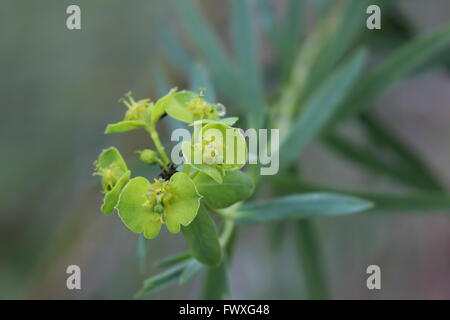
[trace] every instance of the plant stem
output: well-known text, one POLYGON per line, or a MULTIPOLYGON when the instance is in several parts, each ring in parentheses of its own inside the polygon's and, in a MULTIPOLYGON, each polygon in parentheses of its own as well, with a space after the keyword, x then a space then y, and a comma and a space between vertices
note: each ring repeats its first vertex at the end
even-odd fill
POLYGON ((153 126, 147 126, 147 131, 150 135, 153 142, 156 148, 162 159, 162 164, 165 171, 168 171, 168 166, 170 162, 170 161, 160 141, 159 136, 157 132, 153 126))
POLYGON ((229 214, 222 211, 218 209, 213 208, 209 206, 205 203, 205 207, 211 212, 219 216, 225 220, 225 221, 230 220, 230 216, 229 214))
POLYGON ((223 249, 227 249, 226 248, 235 228, 235 222, 232 220, 225 220, 224 223, 223 229, 219 239, 221 245, 223 249))
POLYGON ((327 299, 328 295, 325 276, 320 257, 320 249, 316 237, 312 222, 311 220, 306 219, 298 222, 297 225, 297 237, 298 251, 302 265, 304 274, 304 279, 308 292, 308 299, 327 299))

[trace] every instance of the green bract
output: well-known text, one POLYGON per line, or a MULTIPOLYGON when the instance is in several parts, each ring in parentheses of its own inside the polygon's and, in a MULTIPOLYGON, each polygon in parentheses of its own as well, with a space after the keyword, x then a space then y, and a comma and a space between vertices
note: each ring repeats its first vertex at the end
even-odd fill
POLYGON ((220 104, 213 104, 209 103, 204 99, 203 92, 197 94, 191 91, 181 91, 172 94, 165 97, 164 104, 165 111, 172 117, 182 122, 191 123, 198 120, 209 119, 216 120, 225 115, 225 107, 220 104))
POLYGON ((182 147, 182 152, 186 163, 209 176, 217 182, 221 184, 226 171, 238 170, 244 166, 247 158, 247 151, 245 139, 240 130, 219 122, 215 122, 207 124, 201 128, 197 134, 195 134, 191 142, 183 142, 182 147))
POLYGON ((203 197, 203 201, 210 207, 219 209, 228 207, 240 201, 246 200, 248 198, 252 195, 254 188, 251 178, 241 171, 229 171, 225 175, 221 184, 218 183, 209 176, 203 173, 199 173, 194 179, 198 191, 203 197))
POLYGON ((151 120, 150 120, 152 125, 156 124, 157 121, 164 115, 166 107, 167 104, 172 101, 173 96, 177 93, 177 88, 172 88, 167 95, 166 95, 158 100, 152 108, 151 111, 151 120))
POLYGON ((96 167, 94 174, 100 176, 104 195, 105 193, 104 200, 101 210, 106 214, 111 214, 118 201, 121 190, 128 181, 131 173, 128 169, 126 164, 118 150, 114 147, 109 148, 104 150, 99 156, 98 160, 94 163, 96 167))
POLYGON ((125 115, 123 120, 117 123, 108 125, 105 131, 106 134, 113 133, 124 132, 133 130, 138 129, 145 129, 148 125, 150 119, 151 111, 154 105, 150 101, 149 99, 144 99, 137 101, 135 101, 130 91, 124 96, 127 98, 121 98, 118 102, 123 102, 127 108, 125 115))
POLYGON ((130 180, 121 193, 118 205, 119 215, 126 226, 132 231, 138 233, 143 233, 146 238, 155 238, 159 233, 162 224, 165 223, 168 230, 172 233, 176 233, 180 231, 180 225, 186 226, 190 224, 197 214, 200 204, 200 195, 197 191, 194 183, 188 175, 181 172, 176 172, 169 180, 157 179, 152 183, 142 177, 138 177, 130 180))

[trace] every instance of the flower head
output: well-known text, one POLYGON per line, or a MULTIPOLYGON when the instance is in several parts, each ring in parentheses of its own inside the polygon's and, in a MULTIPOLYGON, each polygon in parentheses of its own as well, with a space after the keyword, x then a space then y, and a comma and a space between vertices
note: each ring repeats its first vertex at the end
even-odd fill
POLYGON ((125 162, 117 149, 112 147, 103 151, 99 156, 98 160, 94 161, 95 169, 93 175, 101 177, 101 183, 103 188, 104 200, 102 207, 102 211, 107 214, 111 214, 113 212, 114 208, 118 201, 119 195, 123 187, 128 181, 130 177, 130 172, 127 167, 125 162))
POLYGON ((200 205, 200 194, 198 193, 194 183, 189 176, 181 172, 177 172, 168 180, 160 179, 155 179, 153 183, 142 177, 131 179, 123 190, 118 205, 119 215, 127 227, 131 230, 138 233, 144 233, 145 238, 153 238, 158 235, 162 224, 166 224, 168 230, 172 233, 176 233, 180 231, 180 225, 186 226, 189 225, 196 215, 200 205))
POLYGON ((124 98, 119 99, 119 102, 121 102, 125 104, 125 105, 128 109, 125 115, 124 120, 143 120, 145 117, 146 113, 146 109, 150 104, 150 100, 148 99, 143 99, 136 102, 132 96, 131 90, 130 92, 126 93, 124 98))
POLYGON ((182 150, 185 162, 200 171, 208 175, 220 184, 226 171, 238 170, 244 166, 247 158, 247 150, 244 137, 239 129, 232 127, 220 122, 209 122, 198 130, 198 132, 193 138, 191 142, 186 141, 182 145, 182 150))
MULTIPOLYGON (((165 206, 170 207, 170 201, 175 197, 174 192, 177 188, 171 184, 170 180, 165 180, 161 178, 157 178, 159 179, 154 179, 154 183, 150 185, 149 189, 146 193, 147 199, 145 205, 153 209, 155 206, 159 209, 156 211, 163 211, 165 206)), ((159 212, 157 213, 163 213, 159 212)))
POLYGON ((215 120, 225 115, 225 107, 221 104, 212 104, 207 102, 204 98, 204 89, 200 89, 200 93, 197 98, 191 100, 187 102, 187 110, 192 112, 193 117, 194 121, 196 120, 211 119, 215 120))
POLYGON ((100 167, 96 161, 95 165, 96 165, 95 173, 94 171, 93 175, 100 176, 102 179, 103 187, 104 185, 103 193, 106 193, 112 190, 115 185, 122 175, 125 173, 121 167, 115 163, 113 163, 108 166, 104 168, 100 167))
POLYGON ((218 120, 226 114, 225 108, 221 103, 214 104, 207 101, 204 94, 205 89, 200 89, 200 93, 195 93, 191 91, 178 91, 173 90, 170 94, 161 99, 164 105, 165 111, 172 117, 180 121, 188 123, 192 123, 199 120, 218 120))

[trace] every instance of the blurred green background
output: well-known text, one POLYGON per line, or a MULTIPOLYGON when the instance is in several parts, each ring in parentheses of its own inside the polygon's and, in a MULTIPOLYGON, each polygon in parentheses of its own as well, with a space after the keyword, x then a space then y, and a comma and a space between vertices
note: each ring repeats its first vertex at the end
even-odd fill
MULTIPOLYGON (((1 75, 0 162, 0 298, 86 299, 131 298, 145 277, 154 271, 150 266, 157 258, 181 251, 186 247, 180 235, 170 236, 165 231, 157 241, 149 241, 147 266, 139 265, 136 248, 138 236, 130 232, 117 217, 104 216, 99 209, 101 202, 97 179, 92 176, 92 163, 102 148, 116 144, 131 165, 139 165, 134 151, 147 145, 147 138, 139 132, 122 135, 104 136, 105 124, 121 119, 124 109, 116 100, 131 88, 136 98, 157 98, 164 86, 187 87, 183 72, 191 67, 187 58, 186 64, 172 65, 168 56, 178 55, 181 62, 185 57, 173 44, 164 40, 165 32, 175 26, 176 20, 161 0, 32 1, 28 0, 1 0, 0 5, 1 75), (69 291, 66 287, 66 267, 71 264, 80 265, 82 272, 82 290, 69 291), (66 7, 78 3, 82 12, 82 31, 66 30, 66 7), (162 68, 169 80, 158 78, 162 68)), ((450 220, 445 215, 421 216, 363 216, 318 220, 332 298, 350 299, 411 298, 450 298, 450 220), (375 292, 366 289, 366 266, 377 263, 382 269, 382 290, 375 292)), ((380 99, 376 105, 376 113, 423 158, 443 184, 450 185, 450 106, 450 81, 447 70, 441 66, 409 79, 380 99)), ((303 297, 304 286, 293 244, 291 230, 287 225, 283 243, 274 251, 264 226, 246 226, 241 232, 230 274, 232 298, 251 299, 294 299, 303 297)), ((306 175, 316 181, 340 186, 390 189, 397 188, 386 179, 359 171, 331 154, 317 143, 309 147, 302 160, 308 170, 306 175)), ((398 0, 398 10, 412 34, 419 34, 450 21, 450 2, 443 0, 398 0)), ((226 1, 222 0, 198 1, 217 32, 227 44, 228 18, 226 1)), ((196 298, 199 279, 184 287, 175 287, 148 298, 196 298)), ((259 59, 266 68, 278 68, 265 41, 262 37, 259 41, 259 59)), ((401 42, 406 33, 383 40, 383 33, 376 34, 383 51, 401 42)), ((323 1, 311 1, 306 14, 308 21, 313 22, 323 1)), ((285 1, 274 1, 274 7, 282 12, 285 1)), ((349 125, 346 132, 358 136, 358 130, 349 125)), ((180 36, 183 46, 188 41, 180 36)))

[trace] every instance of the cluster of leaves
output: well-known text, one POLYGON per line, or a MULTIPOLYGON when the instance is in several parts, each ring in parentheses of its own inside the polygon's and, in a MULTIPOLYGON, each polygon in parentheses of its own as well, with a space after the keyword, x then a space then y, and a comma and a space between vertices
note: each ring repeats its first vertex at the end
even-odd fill
MULTIPOLYGON (((251 1, 231 0, 231 41, 235 54, 231 58, 217 36, 192 1, 175 0, 170 2, 184 33, 191 41, 201 62, 197 63, 180 43, 175 32, 165 29, 161 41, 169 63, 190 76, 192 89, 207 88, 208 100, 214 101, 214 89, 236 109, 247 125, 254 128, 268 127, 281 129, 280 174, 272 178, 257 176, 257 166, 250 166, 249 171, 255 182, 256 198, 261 185, 272 186, 281 197, 268 200, 236 203, 233 198, 244 190, 251 190, 249 178, 238 170, 224 173, 220 167, 210 171, 201 167, 191 168, 202 173, 191 179, 203 203, 193 221, 185 229, 184 233, 191 246, 191 251, 159 261, 158 266, 171 268, 147 280, 139 295, 176 283, 185 283, 202 270, 206 270, 203 298, 224 298, 228 288, 226 270, 232 254, 237 223, 272 223, 276 232, 282 221, 296 219, 300 256, 305 274, 305 279, 311 298, 325 298, 327 290, 321 265, 320 253, 310 218, 368 211, 385 213, 419 211, 424 212, 450 210, 450 199, 427 167, 416 154, 367 110, 379 96, 410 75, 429 66, 433 58, 447 49, 450 43, 450 25, 413 39, 404 33, 388 32, 379 38, 368 37, 364 27, 368 0, 320 1, 321 16, 311 34, 302 33, 302 14, 306 0, 287 0, 284 16, 280 20, 275 16, 269 0, 255 1, 256 10, 252 10, 251 1), (376 174, 385 176, 414 190, 412 194, 390 194, 343 190, 329 186, 316 186, 298 174, 298 157, 309 143, 316 138, 331 150, 356 166, 376 174), (276 57, 275 67, 266 69, 271 76, 270 81, 264 82, 264 72, 256 58, 258 50, 252 22, 256 16, 276 57), (392 36, 399 45, 384 60, 367 68, 368 48, 376 51, 380 38, 386 39, 392 36), (343 120, 356 122, 367 135, 366 144, 355 143, 340 134, 338 130, 343 120), (218 236, 211 236, 213 222, 208 218, 208 211, 217 214, 223 221, 218 236), (212 247, 221 247, 221 256, 219 265, 211 268, 212 254, 212 247), (384 152, 373 152, 375 146, 384 152)), ((198 97, 186 96, 186 100, 180 98, 164 107, 152 105, 157 120, 166 112, 174 118, 186 122, 195 121, 193 113, 187 111, 182 102, 198 97)), ((392 0, 380 4, 390 26, 398 32, 397 16, 392 0)), ((162 69, 154 74, 160 91, 167 90, 169 81, 162 69)), ((118 165, 116 181, 128 179, 126 166, 118 165)), ((114 199, 115 187, 104 181, 104 185, 114 199)), ((183 147, 185 155, 193 152, 192 143, 183 147)), ((134 122, 123 127, 141 126, 134 122)), ((250 196, 249 192, 239 202, 250 196)))

